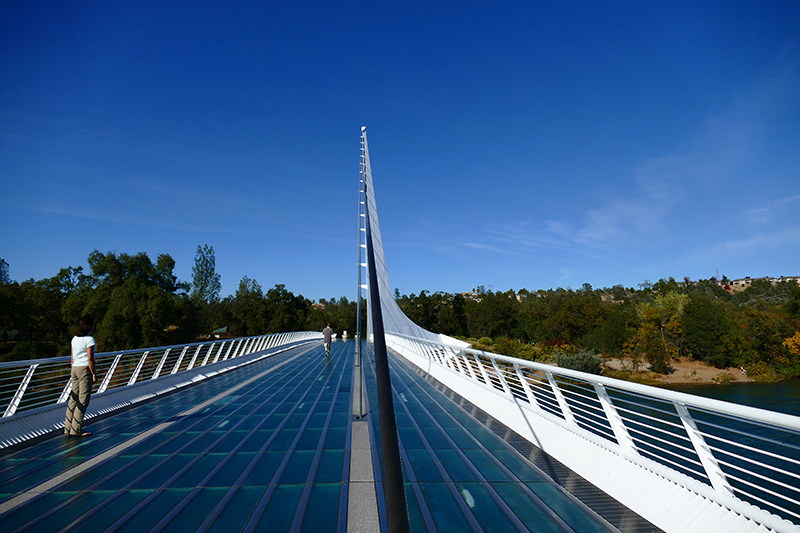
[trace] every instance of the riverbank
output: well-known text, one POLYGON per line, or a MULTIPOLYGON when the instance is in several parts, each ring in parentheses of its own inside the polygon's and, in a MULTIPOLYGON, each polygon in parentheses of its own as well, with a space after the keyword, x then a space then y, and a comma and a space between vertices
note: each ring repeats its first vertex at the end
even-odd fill
POLYGON ((632 361, 623 359, 613 358, 604 360, 604 374, 613 377, 644 383, 657 385, 696 384, 719 384, 746 383, 755 381, 737 368, 721 369, 687 358, 674 359, 670 364, 672 371, 667 374, 651 372, 648 364, 642 364, 637 371, 633 370, 632 361))

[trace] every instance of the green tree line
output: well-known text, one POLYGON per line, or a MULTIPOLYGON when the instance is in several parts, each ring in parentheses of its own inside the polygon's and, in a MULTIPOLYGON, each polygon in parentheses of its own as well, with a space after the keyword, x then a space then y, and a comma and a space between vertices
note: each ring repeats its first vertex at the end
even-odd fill
POLYGON ((671 278, 641 284, 638 289, 617 286, 595 290, 587 283, 579 290, 566 289, 496 292, 480 289, 467 295, 423 291, 419 294, 401 295, 394 291, 398 303, 407 316, 426 329, 464 339, 477 339, 476 347, 527 359, 545 359, 567 354, 594 353, 603 356, 628 358, 637 367, 647 362, 654 372, 667 372, 676 357, 689 357, 721 368, 743 366, 750 375, 770 379, 800 377, 800 285, 793 282, 772 283, 765 280, 754 280, 749 289, 733 294, 714 279, 678 282, 671 278))
MULTIPOLYGON (((618 286, 594 290, 588 283, 579 289, 494 292, 480 288, 469 295, 440 292, 402 295, 395 289, 395 298, 406 315, 425 329, 461 338, 478 339, 476 346, 517 357, 542 359, 589 353, 630 359, 636 366, 648 363, 653 371, 666 372, 675 357, 689 357, 720 367, 743 366, 749 375, 782 378, 800 376, 800 286, 793 282, 776 283, 756 279, 744 292, 731 293, 714 279, 677 282, 672 278, 640 284, 637 289, 618 286)), ((168 254, 159 255, 154 263, 145 253, 131 254, 93 251, 88 258, 89 269, 65 267, 52 278, 14 282, 8 277, 8 264, 0 258, 0 361, 69 355, 69 342, 78 318, 87 313, 96 316, 99 350, 108 351, 193 342, 215 334, 233 337, 303 330, 319 331, 329 322, 337 333, 356 330, 356 304, 343 297, 315 303, 279 284, 265 291, 256 280, 243 276, 234 295, 221 298, 213 247, 198 246, 191 282, 179 281, 173 273, 175 262, 168 254)), ((583 360, 586 369, 596 365, 590 360, 583 360)), ((362 324, 366 324, 366 310, 362 308, 362 324)))
POLYGON ((97 324, 95 334, 101 352, 194 342, 215 335, 235 337, 304 330, 321 331, 328 322, 339 335, 346 331, 352 335, 356 328, 356 303, 343 298, 315 303, 290 291, 280 283, 265 292, 257 281, 246 276, 240 282, 235 294, 220 298, 220 275, 216 273, 213 246, 198 246, 192 282, 179 281, 174 274, 175 261, 167 254, 159 255, 154 263, 145 253, 134 254, 93 251, 88 258, 88 272, 81 267, 64 267, 52 278, 15 282, 8 277, 8 264, 0 258, 0 361, 53 357, 70 354, 70 342, 77 320, 84 314, 94 315, 97 324))

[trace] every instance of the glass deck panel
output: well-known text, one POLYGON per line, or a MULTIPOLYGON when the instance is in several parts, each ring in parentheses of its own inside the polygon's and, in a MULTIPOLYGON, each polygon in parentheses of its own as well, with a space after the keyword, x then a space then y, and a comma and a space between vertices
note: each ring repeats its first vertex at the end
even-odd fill
POLYGON ((96 487, 97 490, 121 490, 127 486, 130 482, 138 477, 143 475, 161 461, 165 460, 167 455, 142 455, 137 458, 137 460, 124 464, 122 468, 102 479, 96 487))
POLYGON ((464 449, 462 451, 472 465, 477 468, 481 475, 486 481, 493 482, 507 482, 512 481, 511 476, 493 460, 491 456, 480 450, 472 449, 464 449))
POLYGON ((462 496, 477 520, 484 530, 500 533, 505 532, 517 532, 519 529, 488 492, 485 486, 479 483, 456 483, 459 492, 462 496))
POLYGON ((255 531, 263 532, 289 531, 295 516, 298 502, 302 494, 303 488, 301 485, 280 485, 276 487, 269 500, 265 510, 256 524, 255 531))
POLYGON ((426 531, 427 527, 414 489, 411 483, 407 482, 405 484, 405 490, 407 502, 407 507, 410 527, 410 531, 426 531))
POLYGON ((214 521, 210 525, 208 531, 216 533, 228 533, 236 531, 242 531, 250 518, 253 511, 262 497, 265 491, 265 487, 259 487, 243 486, 235 490, 235 491, 214 521))
POLYGON ((530 525, 536 525, 535 531, 545 533, 561 533, 565 530, 556 522, 539 506, 531 503, 529 495, 516 483, 507 483, 492 483, 492 486, 498 494, 502 497, 504 501, 519 518, 524 523, 530 525))
POLYGON ((215 468, 226 456, 226 454, 218 453, 213 453, 199 457, 199 459, 176 479, 168 485, 172 488, 193 488, 199 485, 211 470, 215 468))
POLYGON ((94 507, 113 495, 111 492, 105 492, 94 491, 78 493, 64 501, 64 505, 60 508, 58 512, 46 517, 40 517, 39 522, 31 529, 43 531, 57 531, 72 524, 74 528, 80 524, 80 519, 86 509, 94 507))
POLYGON ((444 483, 420 483, 420 487, 435 524, 439 531, 468 531, 473 530, 458 504, 452 494, 449 487, 444 483))
POLYGON ((332 450, 323 450, 320 456, 319 464, 318 464, 314 479, 315 483, 327 483, 340 482, 343 476, 344 455, 345 449, 334 449, 332 450))
POLYGON ((150 469, 142 478, 135 482, 131 488, 140 489, 157 489, 163 486, 196 456, 192 454, 178 454, 169 456, 150 469))
MULTIPOLYGON (((180 502, 188 493, 190 489, 165 489, 167 490, 157 491, 151 494, 152 498, 143 508, 127 517, 119 526, 118 532, 133 533, 140 533, 144 531, 148 531, 170 512, 178 502, 180 502)), ((122 517, 124 509, 121 509, 119 515, 122 517)), ((115 500, 115 504, 120 505, 122 502, 115 500)))
POLYGON ((206 486, 213 487, 230 487, 234 485, 237 480, 242 474, 244 470, 255 458, 255 452, 245 452, 241 451, 234 454, 230 454, 224 468, 217 471, 206 484, 206 486))
POLYGON ((313 461, 315 452, 308 450, 295 450, 290 456, 285 468, 280 477, 278 484, 301 484, 305 482, 308 477, 312 461, 313 461))
POLYGON ((435 449, 435 453, 438 458, 446 470, 450 479, 456 482, 462 482, 477 481, 476 476, 456 451, 451 449, 435 449))
POLYGON ((217 487, 211 488, 207 487, 199 490, 195 496, 181 509, 171 519, 165 527, 165 531, 179 531, 183 532, 196 531, 206 518, 211 509, 213 509, 227 492, 228 488, 217 487))
POLYGON ((341 483, 329 483, 321 484, 317 483, 312 486, 300 531, 312 533, 336 531, 338 519, 341 487, 341 483))
POLYGON ((528 483, 527 485, 552 509, 566 522, 577 531, 588 532, 604 532, 609 531, 599 523, 588 513, 579 507, 575 506, 573 502, 561 492, 556 490, 553 486, 547 483, 528 483))
POLYGON ((267 452, 259 457, 252 470, 245 479, 244 485, 268 485, 271 481, 277 470, 284 458, 285 453, 279 452, 267 452))
POLYGON ((119 515, 120 509, 129 509, 134 507, 152 493, 152 491, 134 490, 127 491, 110 491, 108 498, 114 497, 118 500, 114 506, 102 506, 97 510, 90 513, 86 513, 81 518, 80 527, 75 530, 86 531, 102 531, 108 528, 119 519, 119 515))

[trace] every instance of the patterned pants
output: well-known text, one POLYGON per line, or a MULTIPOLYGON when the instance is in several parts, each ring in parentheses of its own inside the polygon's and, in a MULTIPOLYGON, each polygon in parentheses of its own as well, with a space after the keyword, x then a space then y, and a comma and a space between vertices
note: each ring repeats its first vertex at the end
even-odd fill
POLYGON ((65 424, 65 434, 77 436, 81 435, 83 431, 82 427, 83 419, 89 404, 93 384, 91 373, 88 367, 72 367, 71 374, 71 389, 66 413, 65 424))

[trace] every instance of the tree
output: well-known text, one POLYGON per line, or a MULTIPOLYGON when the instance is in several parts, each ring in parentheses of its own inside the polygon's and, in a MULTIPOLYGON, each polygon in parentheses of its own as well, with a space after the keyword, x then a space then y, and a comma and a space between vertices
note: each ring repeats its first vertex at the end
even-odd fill
POLYGON ((292 331, 296 331, 304 329, 309 307, 311 303, 301 296, 296 296, 282 284, 277 284, 272 288, 267 291, 265 300, 267 312, 270 318, 268 327, 268 331, 273 333, 292 331))
POLYGON ((206 244, 202 246, 198 245, 195 260, 195 264, 192 270, 192 290, 191 295, 193 299, 209 303, 218 302, 221 289, 220 275, 215 270, 215 256, 213 247, 206 244))
POLYGON ((0 285, 6 285, 11 283, 9 272, 9 264, 4 260, 0 257, 0 285))
POLYGON ((508 336, 517 330, 517 320, 516 297, 514 291, 510 290, 506 293, 489 291, 484 293, 480 301, 470 300, 467 304, 466 312, 470 335, 474 337, 491 337, 508 336))
POLYGON ((99 318, 96 337, 101 345, 99 350, 131 349, 146 346, 155 346, 191 340, 196 336, 194 321, 187 319, 196 313, 188 306, 183 283, 178 282, 173 273, 175 262, 168 254, 159 254, 155 265, 143 251, 135 255, 110 253, 104 254, 94 250, 88 260, 92 274, 85 287, 77 291, 69 309, 80 314, 89 313, 99 318))
POLYGON ((793 336, 785 339, 783 343, 792 355, 796 356, 800 356, 800 332, 796 332, 793 336))
POLYGON ((729 326, 724 310, 709 297, 701 294, 692 294, 684 309, 683 326, 684 335, 687 347, 694 358, 703 360, 720 368, 728 367, 731 363, 729 357, 725 356, 722 350, 722 339, 728 332, 729 326))
POLYGON ((668 290, 657 295, 652 302, 640 304, 638 308, 640 326, 631 340, 626 343, 626 349, 633 356, 643 355, 649 363, 652 371, 660 373, 668 372, 670 359, 680 354, 683 337, 682 320, 684 307, 688 301, 688 296, 675 291, 668 290))
POLYGON ((269 331, 269 319, 261 285, 254 279, 249 278, 245 275, 240 282, 237 290, 233 298, 227 298, 226 302, 231 309, 233 320, 231 325, 231 333, 236 336, 245 336, 261 334, 269 331))

